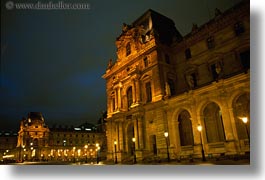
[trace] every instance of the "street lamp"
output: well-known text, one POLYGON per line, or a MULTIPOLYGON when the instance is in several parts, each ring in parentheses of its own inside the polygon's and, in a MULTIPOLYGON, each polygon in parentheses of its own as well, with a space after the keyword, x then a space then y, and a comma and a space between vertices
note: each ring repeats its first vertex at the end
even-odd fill
POLYGON ((85 150, 85 153, 86 159, 85 163, 87 163, 87 151, 88 145, 86 145, 84 146, 85 150))
POLYGON ((115 160, 115 164, 117 164, 117 159, 116 148, 117 142, 118 141, 114 140, 114 150, 115 160))
POLYGON ((96 144, 96 160, 98 165, 99 162, 98 151, 100 148, 99 144, 97 142, 96 144))
POLYGON ((250 142, 250 138, 247 125, 248 121, 248 118, 246 117, 242 117, 244 118, 241 118, 243 122, 245 125, 246 130, 249 142, 250 142))
POLYGON ((202 157, 202 161, 206 161, 204 150, 202 140, 202 134, 201 136, 202 130, 202 126, 199 124, 197 127, 198 132, 199 130, 200 136, 201 147, 202 157))
POLYGON ((166 139, 167 153, 167 159, 169 163, 170 161, 169 149, 168 146, 169 146, 168 143, 168 132, 164 132, 164 135, 166 139))
POLYGON ((74 158, 73 156, 74 160, 74 164, 75 162, 75 151, 76 147, 73 147, 73 152, 74 158))
POLYGON ((136 152, 135 141, 136 141, 135 137, 132 138, 133 144, 133 152, 134 160, 134 164, 138 163, 137 162, 136 156, 136 152))

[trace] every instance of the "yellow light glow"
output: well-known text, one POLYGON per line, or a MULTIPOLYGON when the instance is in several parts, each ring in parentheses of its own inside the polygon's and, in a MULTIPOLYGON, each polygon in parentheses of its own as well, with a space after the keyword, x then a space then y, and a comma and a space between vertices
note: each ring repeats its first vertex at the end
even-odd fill
POLYGON ((167 137, 168 137, 168 132, 164 132, 164 136, 167 137))
POLYGON ((202 130, 202 126, 200 125, 198 125, 197 128, 200 133, 202 130))
POLYGON ((98 145, 100 144, 96 143, 96 147, 100 146, 98 145))
POLYGON ((117 143, 116 139, 114 142, 115 146, 117 143))
POLYGON ((132 140, 134 143, 136 141, 135 137, 133 137, 132 140))
POLYGON ((245 125, 248 121, 248 118, 246 117, 242 117, 244 118, 241 118, 244 124, 245 122, 245 125))

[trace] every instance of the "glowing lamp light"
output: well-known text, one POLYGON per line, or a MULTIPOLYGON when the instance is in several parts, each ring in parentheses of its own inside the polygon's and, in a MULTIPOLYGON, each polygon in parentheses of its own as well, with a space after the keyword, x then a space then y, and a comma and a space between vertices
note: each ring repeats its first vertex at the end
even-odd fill
POLYGON ((247 124, 246 123, 248 122, 248 118, 247 117, 243 117, 242 119, 243 123, 247 124))
POLYGON ((135 142, 135 137, 134 138, 133 136, 132 141, 135 142))
POLYGON ((164 132, 164 135, 167 139, 168 135, 168 132, 164 132))
POLYGON ((197 128, 200 133, 202 130, 202 126, 200 125, 198 125, 197 128))
POLYGON ((116 139, 114 142, 115 146, 117 143, 116 139))

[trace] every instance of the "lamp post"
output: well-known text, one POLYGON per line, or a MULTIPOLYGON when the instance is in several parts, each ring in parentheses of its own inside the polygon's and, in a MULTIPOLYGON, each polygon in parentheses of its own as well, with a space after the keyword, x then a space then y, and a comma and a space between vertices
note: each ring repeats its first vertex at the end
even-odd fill
POLYGON ((164 135, 166 139, 167 153, 167 159, 169 163, 170 161, 169 149, 168 146, 169 146, 168 141, 168 132, 164 132, 164 135))
POLYGON ((133 152, 134 160, 134 164, 138 163, 137 162, 136 156, 136 152, 135 141, 136 141, 135 137, 132 138, 133 144, 133 152))
POLYGON ((74 164, 75 162, 75 151, 76 147, 73 147, 73 151, 74 157, 73 156, 74 160, 74 164))
POLYGON ((86 155, 85 159, 86 157, 85 163, 87 163, 87 151, 88 145, 83 146, 85 147, 85 157, 86 155))
POLYGON ((206 161, 204 150, 202 140, 202 134, 201 136, 202 130, 202 126, 199 124, 197 127, 198 132, 199 130, 200 135, 201 149, 202 157, 202 161, 206 161))
POLYGON ((114 149, 115 161, 114 160, 115 164, 117 164, 117 159, 116 148, 117 142, 118 141, 114 140, 114 149))
MULTIPOLYGON (((245 125, 246 130, 248 138, 249 141, 250 142, 250 138, 247 125, 248 121, 248 118, 247 117, 243 117, 242 120, 245 125)), ((250 143, 249 143, 249 144, 250 144, 250 143)))
POLYGON ((96 161, 98 165, 99 161, 98 152, 100 148, 100 147, 98 143, 96 143, 96 161))

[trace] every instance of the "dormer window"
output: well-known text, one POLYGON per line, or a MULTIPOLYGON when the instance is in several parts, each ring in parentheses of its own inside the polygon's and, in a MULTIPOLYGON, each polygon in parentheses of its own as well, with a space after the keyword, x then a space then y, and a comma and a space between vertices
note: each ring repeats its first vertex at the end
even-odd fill
POLYGON ((127 43, 126 48, 126 56, 130 55, 131 53, 131 47, 130 43, 127 43))

